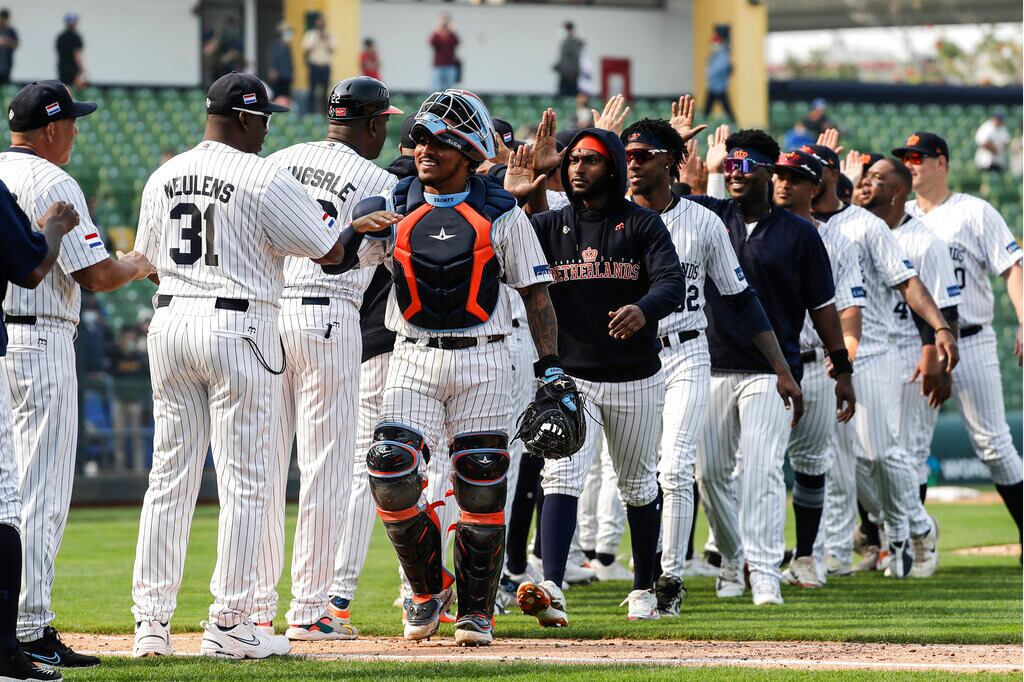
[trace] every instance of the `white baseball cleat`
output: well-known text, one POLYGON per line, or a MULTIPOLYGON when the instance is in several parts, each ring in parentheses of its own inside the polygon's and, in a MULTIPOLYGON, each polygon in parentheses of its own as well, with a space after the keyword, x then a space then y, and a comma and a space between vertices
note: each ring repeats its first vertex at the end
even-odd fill
POLYGON ((782 573, 782 578, 788 585, 794 585, 806 588, 820 588, 823 584, 818 575, 813 557, 807 556, 795 558, 791 561, 788 568, 782 573))
POLYGON ((851 575, 854 571, 853 565, 851 560, 847 560, 841 559, 832 554, 828 554, 825 559, 826 568, 828 575, 838 577, 843 577, 851 575))
POLYGON ((616 561, 609 565, 604 565, 599 559, 595 559, 591 564, 596 574, 597 581, 633 581, 633 573, 616 561))
POLYGON ((743 575, 740 567, 735 563, 728 561, 723 558, 721 566, 719 568, 718 577, 716 583, 716 596, 720 598, 734 598, 742 596, 745 591, 745 585, 743 575))
POLYGON ((771 580, 764 580, 756 582, 752 587, 752 601, 755 606, 772 605, 781 605, 784 603, 781 594, 779 583, 771 580))
POLYGON ((517 590, 517 603, 524 614, 535 616, 542 627, 566 627, 568 623, 565 598, 561 589, 551 581, 544 581, 538 584, 531 581, 524 581, 517 590))
POLYGON ((854 572, 869 572, 879 570, 880 554, 880 548, 876 545, 867 545, 861 549, 862 560, 853 568, 854 572))
POLYGON ((649 590, 634 590, 629 593, 627 597, 620 605, 620 607, 628 604, 628 612, 627 619, 630 621, 645 620, 655 620, 659 619, 659 614, 657 606, 657 598, 653 591, 649 590))
POLYGON ((134 638, 132 657, 142 657, 172 655, 173 651, 170 636, 169 624, 163 624, 155 620, 145 620, 137 623, 134 638))
POLYGON ((909 575, 915 578, 927 578, 933 576, 938 567, 938 558, 937 543, 939 531, 937 521, 929 515, 931 526, 928 532, 911 540, 914 557, 913 566, 910 570, 909 575))
POLYGON ((709 562, 705 556, 696 556, 686 563, 685 575, 689 576, 716 577, 719 575, 719 567, 709 562))
POLYGON ((902 540, 889 542, 889 551, 890 559, 889 564, 884 573, 885 577, 893 577, 899 579, 905 578, 911 573, 914 562, 914 554, 912 545, 910 540, 902 540))
POLYGON ((242 659, 260 659, 275 655, 287 655, 291 649, 291 644, 284 635, 269 635, 260 631, 250 620, 246 619, 233 627, 224 629, 214 623, 202 622, 204 629, 200 650, 200 655, 241 660, 242 659))
POLYGON ((290 625, 284 634, 289 640, 308 641, 341 640, 355 640, 358 636, 358 630, 353 626, 328 613, 314 623, 306 625, 290 625))
POLYGON ((588 584, 594 580, 596 576, 596 571, 581 552, 570 554, 566 563, 564 581, 571 585, 577 585, 588 584))

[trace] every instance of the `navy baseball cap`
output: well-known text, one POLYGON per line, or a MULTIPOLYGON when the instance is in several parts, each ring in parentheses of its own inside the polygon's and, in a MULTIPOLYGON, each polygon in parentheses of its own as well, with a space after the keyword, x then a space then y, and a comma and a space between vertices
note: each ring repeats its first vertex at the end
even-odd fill
POLYGON ((892 154, 897 158, 901 158, 908 153, 919 153, 925 156, 933 157, 944 156, 949 159, 949 149, 945 140, 937 134, 924 131, 918 131, 911 134, 907 140, 905 146, 899 147, 892 150, 892 154))
POLYGON ((494 125, 495 130, 501 138, 504 145, 513 152, 525 143, 521 141, 514 139, 514 130, 511 124, 507 120, 500 118, 492 117, 492 121, 494 125))
POLYGON ((559 153, 566 148, 573 139, 581 130, 577 128, 571 128, 569 129, 559 130, 555 133, 556 143, 556 149, 559 153))
POLYGON ((260 113, 269 113, 288 112, 289 108, 270 101, 266 87, 260 79, 249 74, 231 72, 216 80, 209 88, 206 100, 206 114, 231 115, 238 111, 246 111, 260 113))
POLYGON ((411 114, 405 118, 401 126, 400 141, 400 146, 404 148, 411 149, 417 147, 416 142, 412 139, 411 134, 412 129, 416 122, 415 120, 416 114, 411 114))
POLYGON ((836 171, 840 171, 840 162, 838 154, 830 148, 824 145, 814 144, 800 146, 798 151, 803 152, 812 156, 819 161, 824 168, 828 168, 836 171))
POLYGON ((93 113, 97 107, 93 102, 75 102, 68 88, 58 80, 45 80, 31 83, 23 87, 11 100, 8 113, 9 127, 12 132, 23 132, 44 127, 49 124, 60 120, 73 119, 93 113))
POLYGON ((853 183, 846 175, 840 174, 838 177, 836 192, 837 197, 843 202, 849 204, 851 201, 854 189, 853 183))
POLYGON ((871 152, 861 153, 860 160, 863 171, 864 172, 879 161, 887 158, 882 154, 871 152))
POLYGON ((817 158, 805 152, 799 151, 789 151, 781 154, 774 165, 776 170, 783 169, 789 170, 810 180, 819 185, 823 176, 823 169, 821 164, 817 158))

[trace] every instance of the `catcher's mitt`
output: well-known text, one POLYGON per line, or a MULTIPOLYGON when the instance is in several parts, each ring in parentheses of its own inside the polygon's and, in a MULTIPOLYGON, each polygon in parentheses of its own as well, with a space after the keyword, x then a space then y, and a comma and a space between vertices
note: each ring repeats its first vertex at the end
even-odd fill
POLYGON ((559 459, 572 456, 582 447, 586 436, 586 424, 583 398, 579 393, 573 379, 563 374, 540 385, 534 398, 519 419, 516 437, 522 440, 527 451, 534 455, 552 459, 559 459))

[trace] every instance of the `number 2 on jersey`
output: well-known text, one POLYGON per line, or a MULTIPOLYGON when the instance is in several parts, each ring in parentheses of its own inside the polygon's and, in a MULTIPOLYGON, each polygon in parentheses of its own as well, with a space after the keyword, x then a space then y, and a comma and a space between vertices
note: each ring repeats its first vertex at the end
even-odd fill
POLYGON ((204 223, 205 222, 205 252, 204 264, 216 267, 219 263, 219 257, 216 253, 215 208, 214 204, 209 205, 202 213, 194 203, 184 202, 178 204, 171 209, 170 219, 182 221, 180 229, 180 240, 189 244, 188 253, 176 247, 170 249, 170 254, 173 261, 180 265, 194 265, 199 259, 203 251, 204 223))
POLYGON ((699 310, 700 306, 697 302, 700 292, 696 285, 689 285, 686 290, 686 296, 684 301, 677 307, 676 312, 695 312, 699 310))

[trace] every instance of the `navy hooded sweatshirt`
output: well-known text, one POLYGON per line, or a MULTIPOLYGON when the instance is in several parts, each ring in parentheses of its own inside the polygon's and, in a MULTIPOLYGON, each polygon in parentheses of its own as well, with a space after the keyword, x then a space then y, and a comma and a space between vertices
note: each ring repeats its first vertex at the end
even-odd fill
POLYGON ((571 150, 582 135, 598 137, 613 157, 612 199, 603 211, 588 210, 574 197, 568 175, 569 153, 564 154, 560 173, 571 204, 559 210, 540 213, 531 218, 554 279, 548 289, 558 321, 558 349, 563 368, 574 377, 592 381, 619 382, 642 379, 657 373, 661 365, 659 358, 658 322, 684 301, 685 280, 672 239, 659 215, 626 199, 626 166, 624 145, 613 132, 591 128, 580 131, 566 147, 571 150), (647 320, 644 327, 627 340, 617 340, 609 335, 610 312, 628 304, 638 305, 647 320))

